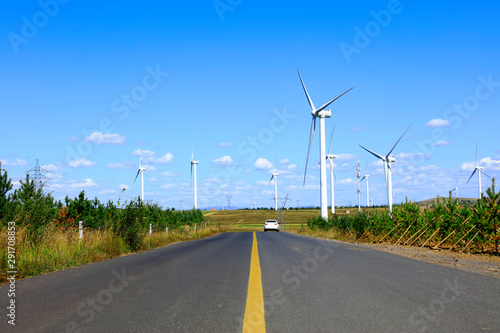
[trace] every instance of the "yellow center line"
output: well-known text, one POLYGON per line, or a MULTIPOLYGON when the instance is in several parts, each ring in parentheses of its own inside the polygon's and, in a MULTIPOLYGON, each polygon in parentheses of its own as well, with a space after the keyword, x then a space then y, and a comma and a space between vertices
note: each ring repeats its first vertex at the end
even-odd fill
POLYGON ((258 252, 258 245, 255 231, 253 234, 253 241, 251 257, 250 274, 249 279, 247 299, 243 325, 243 332, 266 332, 265 325, 264 303, 262 285, 260 264, 258 252))

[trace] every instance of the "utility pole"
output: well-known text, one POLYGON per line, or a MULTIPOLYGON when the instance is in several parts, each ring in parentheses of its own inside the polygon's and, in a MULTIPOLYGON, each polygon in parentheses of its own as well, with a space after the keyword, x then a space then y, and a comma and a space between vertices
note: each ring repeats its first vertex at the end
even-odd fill
POLYGON ((288 197, 288 193, 284 198, 282 198, 283 203, 282 207, 278 210, 278 223, 281 225, 283 225, 283 232, 285 229, 285 223, 284 219, 283 210, 285 208, 287 200, 292 200, 292 199, 288 197))
POLYGON ((356 168, 357 174, 357 185, 358 203, 358 212, 361 212, 360 201, 360 163, 358 160, 357 165, 357 170, 356 168))

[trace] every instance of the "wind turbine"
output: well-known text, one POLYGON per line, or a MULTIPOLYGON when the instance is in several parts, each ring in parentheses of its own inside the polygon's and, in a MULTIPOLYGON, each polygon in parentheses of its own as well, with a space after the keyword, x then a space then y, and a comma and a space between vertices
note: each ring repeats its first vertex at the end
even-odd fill
POLYGON ((331 214, 335 214, 334 190, 334 181, 335 175, 333 169, 333 159, 337 157, 336 155, 330 153, 331 146, 335 125, 333 126, 332 132, 329 146, 328 153, 326 156, 329 162, 330 166, 330 177, 331 197, 331 214))
POLYGON ((275 194, 274 197, 275 206, 275 210, 278 210, 277 195, 277 178, 279 174, 276 171, 276 169, 274 169, 270 180, 268 185, 270 184, 273 179, 274 179, 275 194))
POLYGON ((297 69, 302 85, 310 106, 311 107, 312 119, 309 143, 304 176, 304 186, 306 177, 308 160, 312 141, 314 134, 316 122, 316 118, 319 118, 320 128, 319 132, 320 140, 320 199, 321 215, 324 219, 328 219, 327 202, 327 189, 326 168, 325 139, 325 118, 331 118, 331 110, 325 110, 330 104, 352 89, 353 87, 345 91, 336 97, 328 101, 319 108, 316 109, 308 93, 303 81, 299 70, 297 69))
MULTIPOLYGON (((369 192, 369 186, 371 186, 370 182, 369 184, 369 179, 370 175, 366 174, 367 169, 367 165, 366 164, 365 170, 365 174, 360 181, 361 183, 365 178, 366 180, 366 195, 367 207, 371 206, 370 205, 369 192)), ((368 161, 367 159, 367 163, 368 165, 368 161)))
POLYGON ((194 146, 193 144, 192 157, 190 162, 191 164, 191 177, 193 180, 193 168, 194 170, 194 183, 193 181, 194 189, 194 209, 197 209, 197 183, 196 170, 196 166, 199 162, 194 160, 194 146))
POLYGON ((357 185, 358 203, 358 212, 361 212, 360 201, 360 163, 358 160, 357 165, 356 171, 357 173, 357 185))
POLYGON ((466 184, 468 184, 468 183, 474 174, 478 171, 478 185, 479 199, 483 198, 482 197, 481 186, 481 173, 482 173, 488 177, 491 178, 487 174, 483 172, 483 167, 480 167, 478 163, 478 156, 477 158, 478 152, 478 145, 476 142, 476 165, 473 171, 466 184))
POLYGON ((456 199, 460 198, 459 197, 458 184, 458 178, 456 184, 456 185, 451 191, 451 192, 456 191, 456 199))
POLYGON ((141 173, 141 199, 143 204, 144 202, 144 175, 145 167, 142 166, 141 158, 140 157, 140 161, 138 170, 136 176, 134 180, 134 185, 136 181, 138 176, 139 176, 139 173, 141 173))
POLYGON ((389 210, 389 214, 392 214, 393 190, 392 192, 392 170, 391 163, 396 161, 395 157, 390 155, 396 146, 402 138, 412 125, 410 125, 406 130, 400 137, 385 156, 383 156, 368 149, 360 145, 360 147, 364 149, 376 157, 380 159, 384 162, 384 170, 386 182, 386 186, 388 201, 389 210))

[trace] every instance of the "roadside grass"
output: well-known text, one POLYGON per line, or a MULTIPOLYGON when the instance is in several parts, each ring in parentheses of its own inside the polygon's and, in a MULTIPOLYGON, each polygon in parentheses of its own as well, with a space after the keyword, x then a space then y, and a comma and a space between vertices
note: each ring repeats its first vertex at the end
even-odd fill
MULTIPOLYGON (((16 231, 15 260, 15 268, 18 272, 17 279, 44 274, 50 272, 104 260, 128 254, 133 253, 122 238, 115 236, 111 230, 85 230, 83 238, 80 242, 78 230, 59 230, 51 224, 34 242, 28 241, 27 227, 19 227, 16 231)), ((205 238, 225 231, 224 227, 210 226, 196 231, 192 227, 190 231, 185 227, 171 231, 168 235, 164 232, 147 233, 143 235, 141 245, 138 252, 144 251, 168 245, 174 243, 205 238)), ((8 236, 7 228, 1 228, 0 233, 0 269, 4 272, 12 269, 7 269, 8 259, 8 236)), ((6 283, 6 274, 1 274, 0 283, 6 283)))

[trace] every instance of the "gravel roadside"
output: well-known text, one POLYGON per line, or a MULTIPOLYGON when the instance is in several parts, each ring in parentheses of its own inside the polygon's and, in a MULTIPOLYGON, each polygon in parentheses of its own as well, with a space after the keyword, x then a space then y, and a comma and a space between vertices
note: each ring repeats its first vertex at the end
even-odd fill
POLYGON ((377 250, 388 252, 413 259, 441 265, 455 268, 467 271, 490 276, 497 278, 500 278, 500 257, 498 256, 475 254, 474 255, 466 253, 453 252, 446 250, 436 250, 425 248, 405 246, 401 246, 386 244, 379 244, 357 243, 357 245, 371 248, 377 250))

